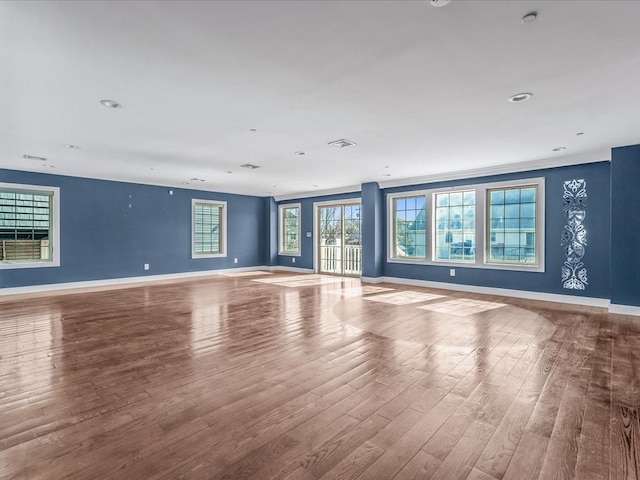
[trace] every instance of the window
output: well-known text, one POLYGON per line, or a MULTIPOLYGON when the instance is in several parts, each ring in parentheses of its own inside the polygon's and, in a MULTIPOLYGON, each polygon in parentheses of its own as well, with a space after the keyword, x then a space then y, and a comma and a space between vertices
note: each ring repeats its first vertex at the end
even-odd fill
POLYGON ((279 254, 284 255, 300 255, 300 237, 301 233, 300 210, 300 204, 288 204, 279 206, 279 229, 280 245, 279 254))
POLYGON ((202 200, 192 199, 192 225, 193 229, 192 238, 192 258, 202 258, 221 257, 226 256, 226 213, 227 207, 226 202, 202 200))
POLYGON ((55 187, 32 186, 16 184, 0 183, 0 268, 15 268, 59 266, 59 233, 58 229, 59 207, 59 189, 55 187))
POLYGON ((537 260, 535 235, 536 231, 536 185, 531 186, 491 189, 487 191, 488 203, 488 248, 487 255, 490 262, 525 264, 530 263, 535 264, 537 260))
POLYGON ((424 259, 426 256, 426 244, 425 195, 420 196, 401 197, 393 199, 393 256, 396 258, 407 258, 424 259))
POLYGON ((544 178, 491 183, 417 191, 388 195, 389 241, 388 261, 418 263, 432 265, 445 264, 479 268, 536 271, 544 271, 544 178))
POLYGON ((440 193, 435 194, 435 243, 435 260, 475 261, 475 198, 476 194, 474 190, 440 193))

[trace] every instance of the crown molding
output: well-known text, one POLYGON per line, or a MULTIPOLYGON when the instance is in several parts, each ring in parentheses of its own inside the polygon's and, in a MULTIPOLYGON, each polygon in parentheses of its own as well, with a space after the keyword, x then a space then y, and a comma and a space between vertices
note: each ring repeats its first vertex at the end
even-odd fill
POLYGON ((361 185, 353 185, 351 186, 339 187, 331 189, 319 190, 303 192, 291 194, 286 194, 274 196, 276 201, 290 200, 294 200, 304 198, 319 197, 340 194, 361 192, 361 185))
POLYGON ((610 161, 611 153, 610 148, 604 151, 600 150, 584 154, 570 155, 523 162, 514 163, 452 172, 447 172, 424 176, 390 180, 379 182, 380 188, 387 188, 439 182, 482 177, 504 174, 514 173, 566 166, 610 161))

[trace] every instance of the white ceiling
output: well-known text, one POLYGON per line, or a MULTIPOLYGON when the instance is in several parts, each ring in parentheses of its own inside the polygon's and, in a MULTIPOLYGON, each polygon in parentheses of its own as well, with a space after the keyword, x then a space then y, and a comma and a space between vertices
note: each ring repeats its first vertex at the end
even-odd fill
POLYGON ((277 197, 313 191, 323 191, 373 181, 391 183, 405 178, 502 167, 523 162, 566 163, 609 159, 611 147, 640 143, 640 1, 484 1, 454 0, 445 7, 433 8, 428 1, 265 1, 195 2, 3 1, 0 10, 0 167, 13 169, 277 197), (516 105, 506 99, 519 92, 534 92, 533 99, 516 105), (343 150, 327 144, 343 137, 358 144, 343 150), (98 101, 109 98, 123 103, 123 109, 106 109, 98 101), (537 22, 523 25, 519 19, 532 10, 539 12, 537 22), (48 158, 48 162, 22 159, 24 153, 48 158), (245 162, 261 166, 255 170, 240 168, 245 162), (66 143, 80 146, 77 150, 63 148, 66 143), (567 147, 563 152, 551 152, 557 146, 567 147))

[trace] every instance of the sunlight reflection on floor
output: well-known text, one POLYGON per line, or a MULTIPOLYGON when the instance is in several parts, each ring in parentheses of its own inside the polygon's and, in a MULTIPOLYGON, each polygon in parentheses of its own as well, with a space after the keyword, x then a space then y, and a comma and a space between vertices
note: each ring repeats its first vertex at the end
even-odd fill
POLYGON ((505 304, 489 302, 480 300, 470 299, 466 299, 454 299, 427 305, 420 306, 416 308, 440 313, 451 314, 459 316, 465 316, 490 310, 499 308, 505 306, 505 304))
POLYGON ((444 298, 444 296, 440 295, 411 291, 399 291, 401 292, 396 292, 366 297, 363 299, 374 301, 396 305, 403 305, 433 300, 435 299, 444 298))

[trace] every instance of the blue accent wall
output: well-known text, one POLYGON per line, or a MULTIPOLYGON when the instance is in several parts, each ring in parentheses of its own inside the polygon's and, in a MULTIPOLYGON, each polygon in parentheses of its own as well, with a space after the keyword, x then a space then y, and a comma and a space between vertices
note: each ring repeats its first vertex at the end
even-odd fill
POLYGON ((307 232, 314 232, 314 202, 343 202, 362 197, 363 241, 363 275, 367 277, 392 277, 448 283, 610 299, 614 304, 640 306, 640 257, 634 247, 640 243, 640 216, 629 213, 640 211, 640 196, 631 180, 640 176, 640 145, 613 149, 612 161, 444 182, 380 189, 376 183, 363 184, 362 190, 344 194, 296 199, 277 202, 271 197, 266 198, 43 174, 0 169, 0 182, 60 187, 61 267, 0 270, 0 287, 13 287, 213 270, 226 268, 276 265, 313 269, 313 235, 307 238, 307 232), (455 266, 456 277, 449 276, 449 265, 439 266, 387 262, 387 196, 392 193, 521 179, 545 177, 545 272, 524 272, 455 266), (588 272, 588 286, 584 291, 562 288, 561 269, 566 256, 560 240, 565 222, 563 211, 563 182, 573 179, 586 179, 588 196, 587 214, 583 223, 588 232, 586 252, 583 260, 588 272), (193 198, 227 201, 228 210, 228 237, 227 258, 191 259, 191 202, 193 198), (278 205, 301 203, 301 256, 278 255, 278 205), (151 265, 149 272, 142 269, 145 262, 151 265))
POLYGON ((362 277, 375 278, 383 275, 385 257, 384 232, 384 200, 382 192, 377 182, 370 182, 362 185, 362 270, 362 277))
POLYGON ((264 265, 265 198, 256 197, 63 176, 0 169, 0 182, 60 187, 60 267, 13 269, 0 269, 0 287, 13 287, 199 271, 264 265), (227 256, 221 258, 191 259, 191 202, 192 198, 227 201, 228 235, 227 256), (144 263, 150 264, 150 271, 143 270, 144 263), (233 263, 234 257, 238 258, 238 264, 233 263))
POLYGON ((640 177, 640 145, 615 148, 612 151, 611 173, 611 304, 640 306, 640 254, 638 248, 640 244, 640 193, 637 182, 640 177))
POLYGON ((277 265, 278 257, 278 207, 277 203, 273 197, 265 197, 265 205, 264 240, 264 257, 266 266, 273 266, 277 265))
POLYGON ((455 266, 457 276, 451 277, 448 272, 452 266, 411 265, 389 262, 385 263, 384 276, 479 286, 601 298, 610 298, 610 279, 609 240, 610 222, 609 209, 610 187, 610 162, 594 163, 503 175, 384 189, 385 203, 387 194, 417 190, 541 177, 545 177, 545 272, 530 272, 499 270, 455 266), (584 291, 563 289, 561 278, 561 268, 566 257, 560 241, 565 221, 563 210, 563 182, 571 179, 586 179, 588 198, 587 214, 583 224, 588 232, 586 252, 583 260, 588 271, 589 284, 584 291))
POLYGON ((313 269, 313 232, 315 228, 313 222, 313 206, 315 202, 323 202, 334 201, 339 204, 345 200, 356 198, 360 198, 360 192, 351 192, 349 193, 288 200, 279 202, 279 205, 285 205, 295 203, 301 203, 301 252, 300 256, 283 255, 278 255, 278 265, 282 266, 309 269, 313 269), (307 232, 312 232, 312 236, 307 238, 307 232), (292 260, 295 259, 295 264, 292 260))

